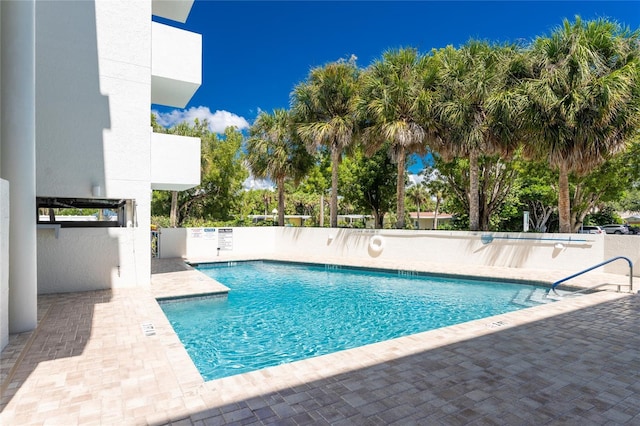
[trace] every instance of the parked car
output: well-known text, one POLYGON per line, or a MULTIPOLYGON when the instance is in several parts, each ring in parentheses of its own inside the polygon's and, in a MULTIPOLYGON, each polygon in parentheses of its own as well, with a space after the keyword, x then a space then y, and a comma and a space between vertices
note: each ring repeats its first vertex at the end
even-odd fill
POLYGON ((628 229, 629 232, 627 233, 630 235, 639 235, 640 233, 640 227, 638 226, 632 226, 627 224, 623 225, 628 229))
POLYGON ((609 224, 605 225, 600 226, 604 231, 605 233, 610 234, 628 234, 629 230, 625 225, 621 224, 609 224))
POLYGON ((603 234, 604 232, 600 226, 582 226, 578 233, 587 234, 603 234))

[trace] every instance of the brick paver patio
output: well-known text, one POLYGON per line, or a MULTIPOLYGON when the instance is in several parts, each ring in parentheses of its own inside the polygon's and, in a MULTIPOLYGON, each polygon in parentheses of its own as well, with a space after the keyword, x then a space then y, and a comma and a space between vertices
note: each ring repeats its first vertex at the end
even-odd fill
MULTIPOLYGON (((601 292, 389 341, 214 381, 204 383, 153 297, 167 289, 155 287, 40 296, 40 325, 35 332, 14 336, 2 354, 2 391, 0 425, 55 424, 177 424, 192 425, 240 424, 425 425, 509 425, 572 424, 589 425, 640 424, 640 299, 637 295, 601 292)), ((204 283, 201 277, 194 275, 196 295, 216 283, 204 283)), ((175 272, 165 271, 157 277, 175 280, 175 272)))

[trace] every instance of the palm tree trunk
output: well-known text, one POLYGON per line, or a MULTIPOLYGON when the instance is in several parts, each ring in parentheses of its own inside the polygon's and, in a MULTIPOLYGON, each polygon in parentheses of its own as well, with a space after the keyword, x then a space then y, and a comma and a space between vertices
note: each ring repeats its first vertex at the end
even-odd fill
POLYGON ((338 171, 340 156, 340 151, 335 144, 332 147, 331 152, 332 172, 331 183, 332 187, 330 205, 330 227, 337 228, 337 215, 338 187, 338 171))
POLYGON ((567 165, 565 163, 561 163, 559 169, 559 189, 558 200, 559 228, 560 233, 571 233, 570 202, 568 171, 567 165))
POLYGON ((170 212, 170 227, 175 228, 177 225, 177 204, 178 192, 176 191, 172 191, 171 203, 170 212))
POLYGON ((278 226, 284 226, 285 212, 285 197, 284 178, 278 178, 276 183, 278 188, 278 226))
POLYGON ((263 194, 264 210, 264 214, 265 216, 268 215, 268 206, 270 199, 266 193, 263 194))
POLYGON ((420 227, 420 202, 418 202, 417 205, 417 228, 419 231, 420 227))
POLYGON ((398 147, 397 164, 397 218, 396 229, 403 229, 405 226, 405 205, 404 201, 405 187, 405 151, 403 146, 398 147))
POLYGON ((438 214, 440 201, 440 197, 438 196, 436 196, 436 204, 434 214, 433 225, 433 229, 436 230, 437 228, 438 218, 438 214))
POLYGON ((479 181, 478 172, 479 168, 478 163, 478 153, 474 150, 472 150, 469 155, 469 168, 470 166, 469 175, 469 222, 470 230, 475 231, 479 230, 479 181))

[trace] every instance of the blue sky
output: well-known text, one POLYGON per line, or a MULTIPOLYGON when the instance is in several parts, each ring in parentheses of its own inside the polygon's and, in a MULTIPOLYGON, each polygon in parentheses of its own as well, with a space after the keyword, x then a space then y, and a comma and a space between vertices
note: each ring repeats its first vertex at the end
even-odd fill
POLYGON ((640 1, 394 1, 254 1, 225 1, 195 0, 186 24, 170 22, 174 26, 203 34, 203 83, 185 109, 179 110, 154 105, 152 109, 161 112, 164 124, 171 125, 186 118, 208 117, 218 131, 226 122, 241 127, 252 123, 260 110, 271 111, 275 108, 289 108, 289 94, 295 85, 305 79, 310 69, 355 54, 359 65, 364 68, 388 49, 412 46, 423 52, 448 45, 458 46, 473 38, 501 41, 530 41, 538 35, 548 34, 566 18, 573 20, 576 14, 587 20, 606 16, 635 29, 640 28, 640 1))
POLYGON ((548 34, 566 18, 573 20, 577 14, 584 20, 606 17, 625 25, 634 30, 640 28, 640 1, 226 1, 196 0, 186 23, 166 22, 171 25, 202 34, 203 52, 203 83, 185 109, 180 110, 153 105, 151 109, 159 113, 160 123, 168 127, 184 120, 209 118, 212 131, 222 132, 227 125, 234 125, 244 130, 254 121, 259 111, 289 107, 289 95, 296 84, 305 80, 311 68, 355 55, 359 66, 366 67, 388 49, 402 47, 414 47, 423 52, 448 45, 460 46, 472 38, 501 42, 533 40, 536 36, 548 34))

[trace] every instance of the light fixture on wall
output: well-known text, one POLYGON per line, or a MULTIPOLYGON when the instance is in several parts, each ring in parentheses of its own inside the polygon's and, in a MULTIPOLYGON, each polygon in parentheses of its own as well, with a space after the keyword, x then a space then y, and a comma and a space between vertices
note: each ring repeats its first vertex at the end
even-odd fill
POLYGON ((565 247, 564 244, 559 242, 560 243, 557 243, 553 246, 557 249, 563 249, 565 247))
POLYGON ((92 188, 92 193, 93 197, 101 197, 102 194, 101 187, 100 185, 93 185, 92 188))
POLYGON ((483 245, 490 244, 492 241, 493 243, 494 238, 491 234, 482 234, 480 238, 481 241, 483 245))

